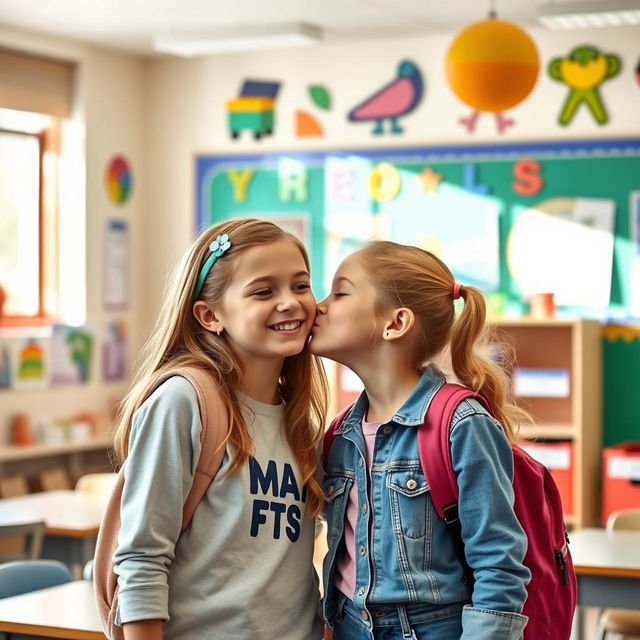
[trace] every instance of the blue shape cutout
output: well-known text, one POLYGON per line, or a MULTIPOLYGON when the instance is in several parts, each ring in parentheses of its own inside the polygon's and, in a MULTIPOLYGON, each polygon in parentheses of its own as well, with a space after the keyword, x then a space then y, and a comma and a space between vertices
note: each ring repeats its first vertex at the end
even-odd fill
POLYGON ((491 187, 486 184, 480 184, 476 183, 477 177, 477 172, 478 166, 474 163, 467 163, 464 165, 463 184, 464 189, 472 193, 475 193, 481 195, 488 195, 491 191, 491 187))

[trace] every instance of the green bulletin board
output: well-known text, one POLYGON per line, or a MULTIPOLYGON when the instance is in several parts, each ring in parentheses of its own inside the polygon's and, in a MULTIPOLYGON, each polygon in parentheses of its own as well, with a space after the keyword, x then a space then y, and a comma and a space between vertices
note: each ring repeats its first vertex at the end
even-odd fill
MULTIPOLYGON (((196 230, 234 216, 268 217, 301 234, 311 252, 313 289, 318 299, 326 295, 336 265, 362 241, 375 237, 410 243, 438 252, 461 283, 477 285, 494 298, 494 304, 515 312, 526 310, 526 286, 515 267, 522 256, 529 256, 529 273, 551 269, 552 274, 566 277, 565 293, 555 293, 561 312, 598 318, 605 322, 640 323, 640 284, 631 274, 640 272, 640 138, 463 146, 356 149, 245 155, 203 155, 196 157, 196 230), (554 224, 541 235, 529 234, 523 223, 533 210, 554 224), (587 295, 595 289, 603 293, 585 302, 570 299, 574 289, 587 295), (578 214, 579 208, 597 203, 598 215, 578 214), (572 234, 566 241, 554 232, 565 225, 572 234), (585 234, 585 244, 573 240, 585 234)), ((616 415, 618 381, 640 379, 640 352, 633 357, 620 356, 620 341, 604 339, 605 395, 605 444, 629 438, 640 439, 640 408, 630 407, 622 428, 616 415)), ((626 346, 638 347, 637 337, 626 346)))
POLYGON ((640 404, 637 399, 640 380, 640 327, 612 326, 603 327, 603 404, 604 422, 603 445, 608 446, 629 441, 640 441, 640 404))

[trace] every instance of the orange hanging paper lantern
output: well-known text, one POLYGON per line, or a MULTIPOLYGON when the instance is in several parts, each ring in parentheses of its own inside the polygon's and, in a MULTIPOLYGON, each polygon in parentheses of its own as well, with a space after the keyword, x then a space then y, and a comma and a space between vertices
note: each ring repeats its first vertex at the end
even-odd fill
POLYGON ((495 18, 490 18, 469 25, 456 36, 450 47, 446 57, 446 71, 449 84, 456 95, 465 103, 478 111, 499 112, 513 107, 525 99, 534 87, 539 71, 540 63, 537 49, 533 41, 525 31, 515 24, 495 18))

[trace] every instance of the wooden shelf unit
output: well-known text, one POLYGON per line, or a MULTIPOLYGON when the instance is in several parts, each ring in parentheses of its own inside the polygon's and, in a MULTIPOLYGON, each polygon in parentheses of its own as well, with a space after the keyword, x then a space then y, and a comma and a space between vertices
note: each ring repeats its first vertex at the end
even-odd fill
POLYGON ((572 487, 574 508, 572 513, 565 514, 567 523, 576 528, 599 525, 599 472, 602 441, 602 355, 600 322, 594 320, 572 319, 496 319, 491 322, 500 341, 512 346, 515 368, 563 369, 569 372, 570 393, 568 397, 558 398, 537 397, 533 398, 518 398, 518 403, 533 416, 535 424, 521 428, 520 434, 524 440, 543 441, 570 441, 573 445, 572 487))
POLYGON ((20 474, 28 478, 36 477, 41 472, 54 468, 65 468, 74 478, 85 473, 112 471, 113 467, 110 460, 110 450, 112 446, 113 438, 109 435, 94 437, 85 441, 72 442, 55 444, 45 444, 24 446, 14 445, 0 445, 0 477, 10 476, 20 474))

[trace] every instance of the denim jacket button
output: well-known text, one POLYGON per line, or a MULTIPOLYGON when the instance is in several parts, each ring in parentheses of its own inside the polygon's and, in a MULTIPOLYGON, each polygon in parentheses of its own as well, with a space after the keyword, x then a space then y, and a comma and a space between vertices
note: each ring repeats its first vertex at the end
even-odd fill
POLYGON ((364 587, 360 587, 358 591, 358 595, 361 596, 363 596, 365 592, 365 588, 364 587))
POLYGON ((361 457, 358 461, 358 466, 361 467, 362 467, 364 463, 362 458, 361 457))
POLYGON ((367 504, 365 503, 363 503, 361 509, 361 511, 363 514, 367 512, 367 504))
POLYGON ((388 435, 389 434, 393 431, 393 428, 390 426, 388 425, 383 428, 383 433, 388 435))
POLYGON ((417 483, 415 479, 412 478, 408 480, 406 484, 406 488, 410 490, 414 490, 417 486, 417 483))
POLYGON ((369 615, 364 609, 360 611, 360 616, 363 620, 367 621, 369 619, 369 615))
POLYGON ((366 553, 366 549, 364 545, 360 545, 359 550, 361 556, 364 556, 366 553))

